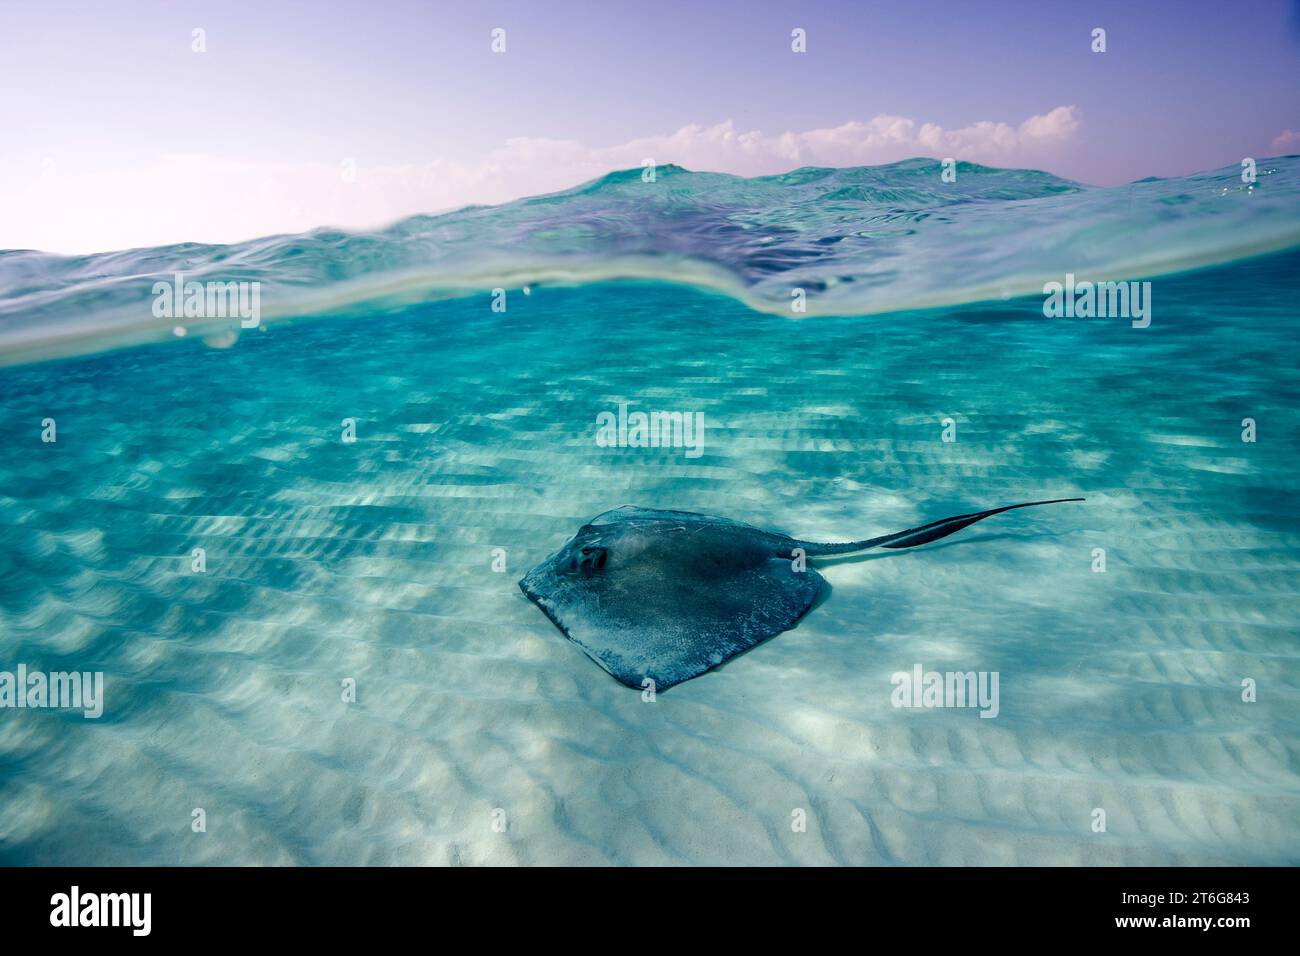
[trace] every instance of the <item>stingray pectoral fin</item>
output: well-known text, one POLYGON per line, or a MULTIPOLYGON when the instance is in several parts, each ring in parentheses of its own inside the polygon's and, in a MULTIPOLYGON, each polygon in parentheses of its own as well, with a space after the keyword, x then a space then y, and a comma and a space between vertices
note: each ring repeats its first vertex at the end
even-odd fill
POLYGON ((642 572, 626 567, 618 572, 567 581, 556 574, 550 561, 538 566, 519 583, 521 588, 568 638, 621 683, 639 690, 653 684, 659 691, 691 679, 793 626, 815 603, 824 580, 811 566, 799 571, 789 559, 772 557, 757 563, 719 568, 708 562, 687 561, 679 566, 661 566, 655 561, 642 572))
POLYGON ((806 542, 798 543, 809 557, 851 553, 874 547, 900 549, 918 546, 943 538, 981 520, 1007 511, 1026 507, 1059 503, 1084 501, 1084 498, 1070 498, 1022 503, 979 512, 945 518, 925 525, 895 533, 861 541, 825 544, 806 542))

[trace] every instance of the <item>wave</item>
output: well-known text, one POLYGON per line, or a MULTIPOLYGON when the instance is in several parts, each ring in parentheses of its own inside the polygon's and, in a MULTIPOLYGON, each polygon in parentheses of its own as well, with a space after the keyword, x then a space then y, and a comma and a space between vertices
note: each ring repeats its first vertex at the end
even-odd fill
MULTIPOLYGON (((797 289, 809 315, 860 315, 947 306, 1040 293, 1044 283, 1071 273, 1094 280, 1135 279, 1208 266, 1300 246, 1300 155, 1258 160, 1258 181, 1245 184, 1238 166, 1169 179, 1152 178, 1117 187, 1091 187, 1042 172, 957 163, 955 182, 943 182, 941 162, 923 157, 871 168, 802 168, 780 175, 751 178, 660 166, 650 182, 641 169, 616 172, 569 190, 493 206, 411 217, 381 231, 347 232, 326 228, 226 245, 181 244, 80 256, 62 256, 25 250, 0 251, 0 364, 86 353, 173 337, 178 320, 154 316, 154 284, 182 273, 187 281, 259 282, 263 321, 402 307, 417 302, 528 286, 633 279, 686 283, 732 296, 758 311, 790 315, 797 289)), ((235 319, 184 319, 186 330, 226 345, 239 333, 235 319)))

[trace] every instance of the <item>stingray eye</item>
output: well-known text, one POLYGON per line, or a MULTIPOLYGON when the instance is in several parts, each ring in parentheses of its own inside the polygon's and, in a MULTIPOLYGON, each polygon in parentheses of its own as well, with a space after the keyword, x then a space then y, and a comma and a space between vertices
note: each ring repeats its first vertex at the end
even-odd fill
POLYGON ((593 550, 589 547, 583 547, 580 552, 584 555, 590 555, 593 550))

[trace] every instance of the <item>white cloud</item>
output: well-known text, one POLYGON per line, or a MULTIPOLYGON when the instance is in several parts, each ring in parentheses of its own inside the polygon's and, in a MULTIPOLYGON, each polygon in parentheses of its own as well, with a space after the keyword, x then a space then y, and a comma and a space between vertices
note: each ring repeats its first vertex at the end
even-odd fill
POLYGON ((1289 154, 1300 151, 1300 132, 1287 129, 1277 135, 1270 144, 1274 154, 1289 154))
POLYGON ((688 125, 670 134, 651 136, 608 147, 593 147, 570 139, 512 138, 474 164, 437 161, 421 165, 371 167, 358 163, 351 181, 345 174, 345 159, 315 163, 273 163, 197 154, 164 155, 148 165, 68 177, 53 173, 0 194, 0 248, 34 248, 62 252, 87 252, 181 241, 228 242, 326 225, 352 229, 375 228, 412 214, 509 199, 567 188, 615 169, 637 167, 645 160, 750 176, 775 173, 806 165, 838 166, 882 164, 922 154, 1010 166, 1049 166, 1082 124, 1075 106, 1061 106, 1015 125, 984 120, 956 130, 893 115, 801 132, 739 131, 731 120, 710 126, 688 125))

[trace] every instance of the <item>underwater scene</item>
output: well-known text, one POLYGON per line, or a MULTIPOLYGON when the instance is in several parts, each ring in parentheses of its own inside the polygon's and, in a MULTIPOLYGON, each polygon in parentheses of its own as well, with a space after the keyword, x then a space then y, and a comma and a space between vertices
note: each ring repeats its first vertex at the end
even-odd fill
POLYGON ((0 733, 0 862, 8 864, 1293 864, 1300 860, 1300 524, 1299 353, 1300 157, 1263 160, 1250 186, 1235 168, 1101 189, 1034 172, 961 164, 948 184, 934 159, 750 178, 665 167, 616 173, 563 193, 407 220, 375 233, 322 230, 225 246, 184 245, 82 256, 0 253, 0 647, 8 705, 30 708, 0 733), (546 573, 579 618, 568 637, 517 583, 604 513, 626 506, 731 519, 647 572, 618 548, 546 573), (780 553, 772 575, 728 567, 761 531, 808 542, 856 542, 1011 504, 1078 499, 999 515, 924 547, 802 557, 823 580, 789 617, 752 629, 800 578, 801 555, 780 553), (749 639, 669 680, 647 662, 720 626, 723 604, 751 617, 749 639), (622 682, 604 649, 620 637, 587 629, 598 610, 648 650, 622 682), (85 674, 82 709, 51 707, 56 674, 85 674))

